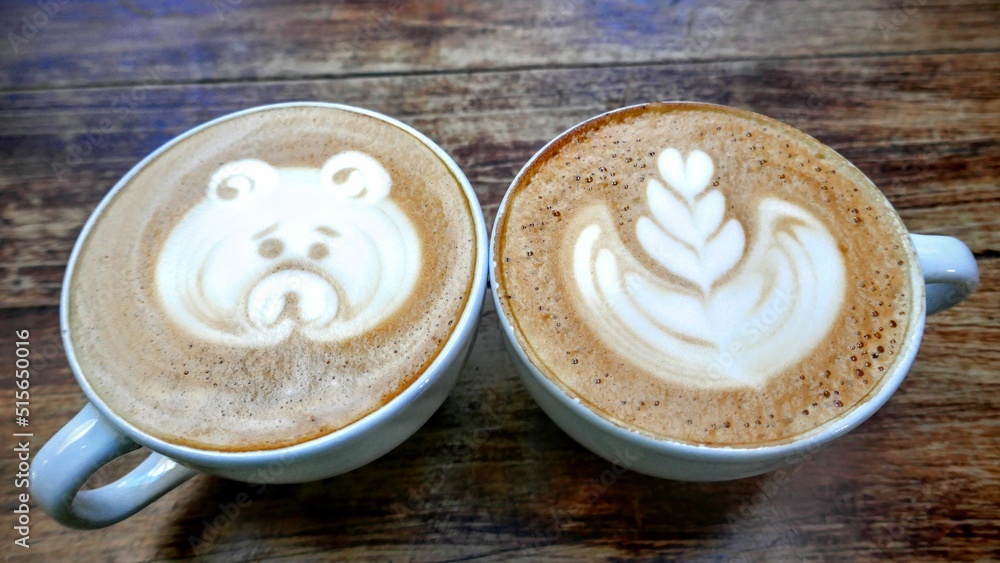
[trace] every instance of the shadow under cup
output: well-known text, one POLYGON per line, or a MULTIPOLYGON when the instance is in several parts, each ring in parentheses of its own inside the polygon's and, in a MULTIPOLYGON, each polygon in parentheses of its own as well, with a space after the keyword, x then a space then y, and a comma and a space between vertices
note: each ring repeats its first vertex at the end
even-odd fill
MULTIPOLYGON (((368 110, 330 103, 296 102, 253 108, 227 115, 186 132, 150 154, 117 183, 86 222, 71 256, 62 293, 61 325, 70 366, 90 403, 40 450, 31 467, 32 494, 45 511, 65 525, 78 528, 100 528, 127 518, 198 472, 251 483, 298 483, 331 477, 356 469, 386 454, 418 430, 441 405, 450 392, 471 349, 478 326, 487 283, 487 232, 478 198, 461 169, 438 145, 408 125, 368 110), (227 451, 175 442, 139 427, 113 408, 95 389, 81 365, 71 330, 70 286, 88 237, 120 191, 127 191, 134 179, 179 145, 214 127, 238 125, 258 120, 283 112, 331 113, 331 121, 347 114, 367 127, 404 138, 425 153, 454 185, 454 204, 468 210, 469 276, 461 282, 464 292, 447 324, 450 330, 413 378, 376 408, 341 427, 287 445, 243 451, 227 451), (143 445, 153 452, 143 463, 114 483, 91 490, 80 491, 87 479, 104 464, 143 445)), ((378 147, 384 137, 367 135, 365 131, 348 131, 328 143, 338 155, 315 154, 337 170, 299 165, 273 170, 258 159, 238 169, 257 183, 230 182, 231 194, 209 181, 209 195, 228 201, 262 189, 311 190, 315 179, 323 180, 322 188, 339 190, 339 196, 363 202, 383 197, 400 164, 372 149, 375 161, 387 164, 365 168, 373 158, 356 155, 367 146, 378 147), (353 167, 344 172, 338 160, 346 158, 353 167), (275 180, 272 187, 260 178, 275 180)), ((400 214, 378 200, 380 215, 364 212, 360 203, 350 203, 354 217, 345 216, 344 220, 386 221, 400 214)), ((318 264, 332 253, 315 252, 315 245, 303 247, 302 254, 313 260, 302 278, 309 280, 324 272, 318 264)), ((338 286, 337 297, 344 314, 363 314, 363 308, 345 309, 347 300, 354 297, 350 287, 338 286)), ((400 182, 397 175, 392 189, 405 194, 427 188, 425 184, 400 182)), ((312 296, 303 294, 277 320, 303 313, 299 305, 312 296)), ((427 273, 427 248, 435 248, 436 239, 423 247, 420 274, 427 273)), ((228 344, 229 334, 207 334, 228 344)), ((415 288, 432 282, 417 275, 415 288)), ((311 285, 295 285, 304 293, 313 289, 311 285)), ((199 180, 197 188, 202 198, 205 182, 199 180)), ((261 243, 260 257, 270 248, 261 243)), ((255 159, 278 158, 263 153, 255 159)), ((340 275, 333 265, 330 276, 340 275)), ((348 234, 336 233, 353 243, 348 234)), ((285 240, 287 253, 293 244, 285 240)), ((342 250, 352 257, 350 246, 342 250)), ((389 311, 390 320, 400 315, 389 311)), ((408 301, 397 308, 413 305, 408 301)))
MULTIPOLYGON (((895 210, 859 170, 827 146, 788 125, 743 110, 698 103, 675 102, 637 105, 603 114, 571 128, 538 151, 514 179, 498 211, 491 242, 491 283, 504 341, 525 386, 546 414, 570 436, 598 455, 622 467, 657 477, 695 481, 716 481, 749 477, 804 460, 826 443, 858 426, 882 406, 903 381, 916 355, 927 315, 958 303, 976 289, 978 274, 971 252, 957 239, 907 234, 895 210), (863 327, 856 344, 825 368, 819 352, 852 317, 848 288, 859 283, 848 249, 895 245, 899 259, 894 271, 910 288, 902 300, 899 328, 906 331, 879 379, 863 374, 885 350, 863 327), (839 182, 848 186, 886 218, 886 241, 847 235, 848 227, 830 227, 822 205, 835 209, 837 197, 814 179, 822 168, 840 174, 839 182), (780 303, 785 316, 731 346, 713 342, 705 327, 736 333, 743 293, 755 304, 780 303), (784 350, 780 343, 806 342, 799 360, 778 368, 765 365, 748 343, 759 342, 763 350, 784 350), (776 438, 762 433, 772 422, 816 418, 824 397, 834 415, 776 438), (810 288, 770 300, 751 274, 757 266, 778 289, 786 278, 810 288), (763 170, 772 184, 816 184, 816 194, 788 196, 795 205, 775 200, 785 187, 772 191, 757 177, 763 170), (819 397, 788 416, 790 409, 776 398, 775 389, 819 397), (850 405, 838 400, 837 381, 862 388, 850 405), (729 430, 750 434, 761 427, 760 439, 718 440, 729 430), (807 258, 820 265, 812 274, 796 266, 807 258), (765 147, 767 139, 786 138, 790 144, 765 147), (754 417, 739 410, 745 405, 760 406, 754 417), (808 324, 825 317, 829 323, 822 330, 808 324), (862 334, 872 347, 862 355, 862 334), (795 312, 806 318, 795 326, 795 312)), ((857 210, 843 212, 855 224, 857 210)))

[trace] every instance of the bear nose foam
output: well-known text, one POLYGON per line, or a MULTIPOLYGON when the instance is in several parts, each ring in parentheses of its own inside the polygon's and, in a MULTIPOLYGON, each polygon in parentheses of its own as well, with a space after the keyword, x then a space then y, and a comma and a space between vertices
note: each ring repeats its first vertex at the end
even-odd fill
POLYGON ((303 270, 284 270, 267 276, 254 286, 249 295, 248 302, 248 316, 251 323, 260 328, 269 328, 278 324, 287 309, 291 313, 292 321, 296 324, 322 326, 330 323, 335 317, 339 309, 339 301, 336 292, 330 283, 319 275, 303 270))

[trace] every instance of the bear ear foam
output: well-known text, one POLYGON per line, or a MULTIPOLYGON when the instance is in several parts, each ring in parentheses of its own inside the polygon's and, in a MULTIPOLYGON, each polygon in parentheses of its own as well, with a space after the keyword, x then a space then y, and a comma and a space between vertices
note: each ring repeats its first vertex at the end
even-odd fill
POLYGON ((227 163, 214 173, 209 182, 207 196, 211 199, 222 201, 233 201, 244 197, 253 192, 273 186, 277 182, 278 174, 276 170, 266 162, 255 159, 244 159, 227 163))
POLYGON ((321 181, 324 187, 332 191, 337 197, 358 199, 367 203, 373 203, 384 198, 390 193, 391 179, 388 172, 379 162, 369 155, 356 151, 345 151, 330 158, 323 166, 321 170, 321 181))

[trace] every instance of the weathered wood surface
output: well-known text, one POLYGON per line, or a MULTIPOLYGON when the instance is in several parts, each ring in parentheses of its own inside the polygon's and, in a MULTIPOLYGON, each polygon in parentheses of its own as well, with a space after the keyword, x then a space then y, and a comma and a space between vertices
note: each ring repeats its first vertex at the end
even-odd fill
MULTIPOLYGON (((94 3, 54 0, 59 9, 28 39, 21 20, 51 4, 9 2, 0 11, 0 155, 0 362, 9 365, 0 381, 8 415, 0 416, 6 453, 0 456, 0 554, 46 560, 250 559, 327 557, 408 560, 580 558, 749 559, 941 558, 965 560, 1000 559, 1000 186, 1000 5, 996 2, 600 2, 561 0, 552 3, 314 2, 280 6, 247 0, 157 3, 140 0, 94 3), (252 105, 299 99, 335 101, 368 107, 403 119, 439 142, 467 172, 491 221, 508 182, 532 153, 558 132, 601 111, 653 99, 691 99, 741 106, 791 123, 835 147, 879 184, 912 230, 960 236, 976 254, 982 272, 981 291, 964 305, 930 319, 912 374, 886 407, 862 427, 795 466, 791 482, 778 486, 772 475, 720 484, 686 484, 611 472, 611 465, 577 445, 550 422, 526 394, 503 351, 492 308, 486 313, 472 357, 450 399, 421 431, 389 455, 358 471, 317 483, 259 488, 200 475, 121 525, 93 532, 68 531, 32 507, 30 551, 13 545, 14 476, 13 331, 30 329, 33 355, 31 432, 35 451, 84 404, 58 340, 58 297, 68 253, 82 224, 109 187, 143 156, 177 134, 208 119, 252 105), (243 492, 251 501, 232 517, 231 506, 243 492), (15 51, 9 32, 26 39, 15 51)), ((98 477, 107 482, 129 460, 98 477)))
POLYGON ((0 76, 0 87, 26 89, 132 83, 141 75, 151 75, 170 82, 217 82, 301 79, 369 74, 399 74, 483 71, 516 67, 607 66, 672 61, 781 58, 898 53, 997 50, 1000 13, 991 1, 871 0, 844 2, 777 0, 768 2, 681 0, 654 2, 575 0, 484 2, 462 2, 400 0, 273 3, 265 0, 218 0, 163 2, 148 0, 84 3, 71 0, 14 0, 4 3, 4 33, 8 34, 0 56, 5 75, 0 76))

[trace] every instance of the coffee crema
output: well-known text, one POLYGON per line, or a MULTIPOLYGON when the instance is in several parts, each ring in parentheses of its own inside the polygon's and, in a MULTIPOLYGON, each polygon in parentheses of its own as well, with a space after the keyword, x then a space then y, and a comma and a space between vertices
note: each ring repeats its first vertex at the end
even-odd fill
POLYGON ((907 339, 912 291, 909 266, 911 251, 906 229, 881 193, 853 165, 817 141, 781 123, 749 112, 705 104, 665 103, 626 108, 588 121, 552 142, 528 164, 512 185, 497 222, 493 252, 497 295, 520 345, 543 374, 597 413, 627 428, 687 443, 740 446, 766 445, 788 440, 845 414, 877 388, 907 339))
POLYGON ((439 354, 468 302, 474 272, 476 236, 470 200, 448 165, 417 137, 385 120, 349 109, 319 105, 292 105, 263 108, 223 118, 182 138, 141 167, 108 202, 82 243, 69 286, 69 336, 83 376, 100 399, 132 425, 170 443, 217 451, 253 451, 297 444, 339 430, 378 409, 415 381, 439 354))

